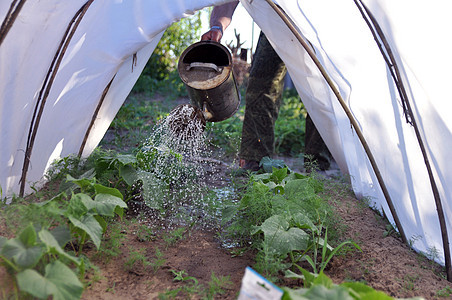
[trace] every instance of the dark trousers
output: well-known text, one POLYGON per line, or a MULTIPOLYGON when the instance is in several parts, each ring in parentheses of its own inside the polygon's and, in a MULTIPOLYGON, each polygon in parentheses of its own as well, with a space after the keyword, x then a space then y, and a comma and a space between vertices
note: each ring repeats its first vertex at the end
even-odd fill
MULTIPOLYGON (((274 153, 275 142, 274 129, 276 120, 278 116, 284 85, 284 78, 287 72, 286 66, 274 50, 268 41, 265 35, 261 32, 259 39, 257 48, 253 58, 245 99, 246 101, 245 113, 242 132, 242 141, 239 155, 241 159, 259 161, 266 156, 271 157, 274 153)), ((328 151, 316 128, 310 120, 310 125, 306 129, 306 148, 315 160, 319 154, 328 151)))

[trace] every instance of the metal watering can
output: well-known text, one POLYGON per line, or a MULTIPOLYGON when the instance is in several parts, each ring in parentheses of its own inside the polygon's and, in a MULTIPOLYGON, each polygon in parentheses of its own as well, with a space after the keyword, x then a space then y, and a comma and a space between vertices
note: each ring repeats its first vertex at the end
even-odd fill
POLYGON ((238 109, 240 104, 240 96, 232 69, 232 56, 228 49, 219 43, 211 41, 202 41, 191 45, 183 52, 179 60, 178 67, 179 76, 186 86, 189 96, 192 105, 201 110, 205 121, 214 122, 222 121, 234 115, 238 109))

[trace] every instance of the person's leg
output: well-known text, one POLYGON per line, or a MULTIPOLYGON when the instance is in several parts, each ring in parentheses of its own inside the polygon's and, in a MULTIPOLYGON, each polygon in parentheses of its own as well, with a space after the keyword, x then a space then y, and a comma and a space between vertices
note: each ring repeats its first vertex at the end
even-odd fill
POLYGON ((241 164, 243 167, 243 161, 248 161, 259 162, 264 156, 272 156, 274 152, 274 127, 279 111, 285 75, 287 71, 283 62, 276 53, 268 41, 264 34, 261 33, 250 71, 249 81, 245 96, 246 102, 245 115, 243 125, 241 146, 239 155, 241 159, 241 164))
POLYGON ((325 170, 329 169, 331 161, 331 155, 327 147, 314 124, 308 113, 306 118, 305 137, 305 168, 313 167, 313 163, 321 170, 325 170))

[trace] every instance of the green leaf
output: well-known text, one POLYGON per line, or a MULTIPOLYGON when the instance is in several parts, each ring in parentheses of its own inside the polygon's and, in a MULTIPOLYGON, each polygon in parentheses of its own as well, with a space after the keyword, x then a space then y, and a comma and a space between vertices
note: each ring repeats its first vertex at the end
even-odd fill
POLYGON ((44 206, 52 202, 58 202, 62 200, 65 196, 65 194, 66 193, 62 192, 52 198, 46 201, 44 201, 37 203, 32 203, 32 205, 40 207, 44 206))
POLYGON ((18 239, 26 246, 32 246, 36 244, 37 238, 36 232, 32 224, 30 224, 19 234, 18 239))
POLYGON ((16 277, 20 290, 28 293, 40 299, 46 299, 52 295, 54 300, 65 300, 80 299, 83 291, 83 286, 77 277, 71 269, 59 261, 56 261, 46 266, 45 271, 45 276, 43 276, 34 270, 28 269, 17 274, 16 277))
POLYGON ((2 236, 0 236, 0 252, 1 254, 1 249, 2 249, 4 244, 6 243, 8 239, 2 236))
POLYGON ((80 229, 86 232, 89 236, 97 248, 98 249, 99 249, 101 241, 102 233, 103 231, 101 226, 98 221, 93 217, 95 216, 88 214, 79 219, 75 218, 75 217, 70 215, 68 217, 70 221, 75 227, 80 229))
POLYGON ((306 300, 310 299, 306 297, 303 295, 306 293, 307 289, 303 288, 299 289, 292 289, 285 287, 283 288, 284 292, 284 293, 281 299, 282 300, 306 300))
POLYGON ((305 297, 309 299, 322 300, 354 300, 354 298, 349 294, 348 290, 344 287, 339 286, 335 286, 330 289, 322 285, 313 285, 304 295, 305 297))
POLYGON ((44 229, 43 229, 38 233, 39 237, 41 240, 48 248, 50 253, 58 254, 68 259, 76 264, 77 266, 80 265, 80 259, 76 257, 70 255, 63 250, 56 239, 52 234, 52 233, 44 229))
POLYGON ((124 165, 119 168, 119 174, 129 186, 131 186, 138 180, 138 176, 137 171, 133 166, 129 165, 124 165))
POLYGON ((77 185, 83 189, 89 188, 90 187, 95 183, 95 179, 90 177, 83 177, 83 174, 82 177, 79 179, 77 179, 68 174, 67 177, 67 181, 70 182, 77 184, 77 185))
POLYGON ((268 246, 275 250, 279 254, 283 255, 295 250, 305 250, 308 246, 310 236, 300 228, 289 228, 289 224, 284 216, 276 215, 271 217, 264 221, 260 228, 264 233, 265 240, 268 244, 268 246))
POLYGON ((20 234, 17 238, 10 239, 4 243, 1 250, 1 254, 10 260, 13 260, 16 265, 23 269, 28 268, 34 267, 39 261, 44 254, 44 250, 42 246, 36 243, 37 238, 36 233, 32 225, 30 223, 20 234))
POLYGON ((252 177, 255 181, 259 181, 260 180, 265 183, 268 182, 271 177, 272 174, 270 173, 265 173, 261 174, 256 174, 252 175, 252 177))
POLYGON ((88 195, 84 193, 77 193, 72 196, 71 203, 73 200, 74 204, 73 206, 75 213, 76 211, 75 215, 80 216, 91 210, 96 209, 96 204, 94 200, 88 195), (81 208, 79 202, 81 202, 86 209, 81 208))
POLYGON ((304 179, 309 177, 308 175, 304 175, 299 173, 293 172, 289 174, 288 175, 284 180, 286 183, 293 180, 300 179, 304 179))
POLYGON ((116 207, 114 212, 118 215, 118 216, 122 218, 124 214, 124 208, 117 206, 116 207))
POLYGON ((304 279, 304 287, 307 288, 311 287, 313 284, 315 280, 318 275, 316 274, 314 274, 297 265, 294 265, 302 272, 304 279))
POLYGON ((277 169, 283 168, 286 166, 283 160, 278 160, 272 159, 268 157, 263 157, 265 158, 262 158, 259 164, 263 169, 266 173, 271 173, 273 172, 273 168, 279 168, 277 169))
POLYGON ((94 189, 95 187, 96 194, 107 194, 120 198, 121 200, 123 199, 123 195, 121 193, 118 189, 114 188, 107 187, 99 184, 94 184, 94 189))
POLYGON ((120 198, 117 197, 110 194, 106 194, 102 193, 96 195, 94 201, 96 210, 98 214, 113 217, 114 215, 115 208, 118 206, 123 208, 127 208, 127 204, 120 198))
POLYGON ((317 228, 311 220, 308 215, 302 212, 297 212, 292 216, 293 220, 297 227, 304 229, 307 229, 318 230, 317 228))
POLYGON ((285 273, 285 277, 288 278, 300 279, 304 280, 305 278, 304 276, 296 273, 290 270, 286 270, 285 273))
POLYGON ((118 155, 114 158, 123 165, 127 165, 134 164, 138 161, 137 160, 135 156, 130 154, 121 154, 123 155, 118 155))
POLYGON ((264 194, 270 191, 270 188, 266 185, 260 182, 254 182, 253 184, 253 188, 254 192, 262 194, 264 194))
POLYGON ((264 184, 270 189, 268 190, 272 190, 278 186, 275 182, 271 181, 268 182, 264 184))
POLYGON ((222 224, 224 224, 230 221, 235 217, 238 212, 238 210, 237 206, 226 206, 222 211, 222 224))
POLYGON ((69 228, 66 226, 59 226, 51 230, 51 233, 57 241, 60 247, 65 247, 65 246, 71 239, 71 234, 69 228))
POLYGON ((334 285, 332 280, 322 272, 320 272, 320 273, 314 280, 313 284, 316 285, 322 285, 326 287, 327 288, 332 288, 334 285))
POLYGON ((77 194, 73 194, 71 197, 68 208, 65 214, 66 217, 71 216, 75 216, 73 217, 79 218, 87 213, 89 209, 89 206, 88 201, 92 199, 87 195, 83 193, 79 193, 77 194))
POLYGON ((94 217, 98 222, 102 228, 102 231, 104 234, 107 228, 107 223, 103 217, 99 215, 94 215, 94 217))
POLYGON ((276 186, 274 189, 274 193, 278 195, 283 195, 285 192, 284 187, 280 185, 276 186))
POLYGON ((363 283, 359 282, 342 282, 344 283, 339 284, 353 290, 359 294, 365 294, 373 291, 375 290, 371 287, 363 283))
POLYGON ((288 173, 288 169, 287 168, 283 168, 279 169, 274 167, 272 169, 272 174, 271 178, 274 182, 278 184, 282 182, 285 177, 286 177, 288 173))
POLYGON ((308 179, 298 179, 290 181, 285 185, 285 194, 288 199, 295 199, 302 200, 307 199, 313 196, 315 196, 315 191, 314 189, 309 182, 308 179))

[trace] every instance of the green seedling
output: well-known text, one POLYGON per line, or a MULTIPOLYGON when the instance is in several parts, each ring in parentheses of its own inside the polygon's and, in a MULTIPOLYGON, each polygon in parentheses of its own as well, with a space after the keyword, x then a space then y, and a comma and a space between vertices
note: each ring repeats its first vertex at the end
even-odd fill
POLYGON ((145 250, 146 249, 142 248, 141 249, 133 250, 129 249, 130 252, 128 258, 124 264, 124 266, 126 270, 131 271, 136 268, 141 267, 145 269, 149 266, 153 265, 151 264, 153 263, 149 262, 145 254, 145 250))
POLYGON ((158 247, 156 247, 155 250, 155 259, 151 262, 151 266, 154 272, 154 274, 166 263, 166 259, 164 258, 164 254, 162 253, 158 247))
POLYGON ((208 287, 207 288, 205 297, 208 299, 213 299, 217 298, 217 295, 223 295, 226 291, 228 289, 232 287, 232 283, 229 276, 223 276, 217 277, 213 271, 211 274, 211 280, 207 283, 208 287))
POLYGON ((172 270, 170 270, 173 274, 175 276, 173 280, 174 281, 186 281, 190 280, 194 282, 194 284, 198 285, 198 281, 195 277, 189 276, 185 276, 188 275, 185 270, 178 271, 172 270))
POLYGON ((174 245, 177 242, 183 239, 183 236, 186 231, 186 228, 182 227, 180 227, 168 233, 163 236, 163 240, 165 241, 167 249, 170 246, 174 245))

